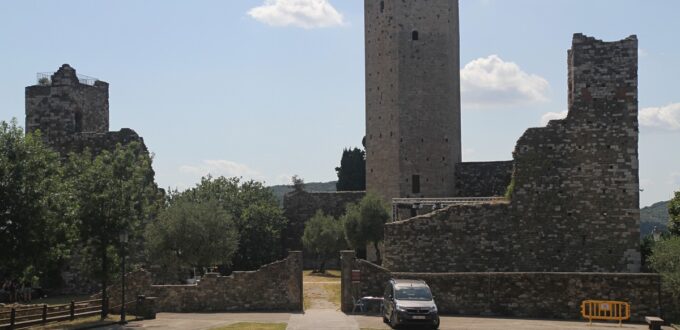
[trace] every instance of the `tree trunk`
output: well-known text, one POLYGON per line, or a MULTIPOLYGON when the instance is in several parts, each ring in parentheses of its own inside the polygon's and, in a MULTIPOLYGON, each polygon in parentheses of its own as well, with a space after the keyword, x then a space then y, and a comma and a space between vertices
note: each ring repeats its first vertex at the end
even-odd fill
POLYGON ((108 316, 108 301, 107 286, 108 274, 107 270, 108 266, 108 260, 105 245, 102 248, 102 309, 101 318, 104 319, 108 316))
POLYGON ((325 269, 326 259, 322 259, 320 264, 318 272, 321 274, 325 273, 325 269))

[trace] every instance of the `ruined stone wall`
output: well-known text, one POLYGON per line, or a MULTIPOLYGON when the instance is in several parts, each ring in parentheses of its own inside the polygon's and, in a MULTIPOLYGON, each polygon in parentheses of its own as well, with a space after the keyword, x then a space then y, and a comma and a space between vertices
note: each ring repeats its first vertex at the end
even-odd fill
POLYGON ((319 209, 328 215, 338 218, 345 214, 346 205, 350 203, 357 203, 365 196, 365 192, 361 191, 351 192, 318 192, 294 191, 284 195, 283 203, 284 215, 288 220, 287 228, 283 236, 285 239, 284 245, 287 249, 302 250, 302 245, 301 238, 303 234, 305 224, 319 209))
POLYGON ((40 129, 45 138, 52 140, 75 133, 87 132, 104 133, 109 131, 109 118, 108 83, 98 80, 92 85, 84 84, 79 81, 75 70, 67 64, 63 64, 57 72, 52 75, 50 80, 42 84, 26 87, 25 91, 26 111, 26 131, 31 132, 40 129))
POLYGON ((509 216, 509 205, 506 201, 502 203, 453 206, 425 215, 402 221, 392 222, 385 226, 385 237, 383 266, 390 269, 407 272, 442 272, 508 271, 515 270, 513 250, 515 245, 512 233, 516 228, 509 216))
POLYGON ((507 188, 511 180, 513 168, 513 161, 494 161, 492 162, 464 162, 456 164, 455 172, 456 182, 456 197, 481 197, 504 196, 507 188))
POLYGON ((26 131, 30 133, 40 129, 44 141, 63 156, 70 152, 81 152, 87 147, 95 154, 107 150, 112 151, 118 143, 125 145, 134 141, 144 144, 143 140, 135 131, 126 128, 116 132, 109 132, 109 84, 103 81, 96 80, 91 84, 81 83, 75 69, 65 64, 47 80, 36 85, 26 87, 25 91, 26 131))
MULTIPOLYGON (((132 301, 139 295, 145 295, 151 297, 158 297, 155 303, 158 312, 216 312, 239 311, 302 311, 302 252, 291 251, 286 259, 266 265, 255 271, 235 271, 229 276, 220 276, 216 273, 208 273, 196 285, 152 285, 152 277, 150 273, 143 271, 132 273, 128 276, 126 283, 126 293, 130 298, 125 300, 132 301)), ((120 305, 120 285, 114 285, 110 291, 110 306, 120 305)))
MULTIPOLYGON (((632 321, 642 321, 646 315, 656 315, 659 301, 658 283, 662 279, 656 274, 588 273, 520 272, 488 272, 440 273, 391 272, 386 269, 366 261, 357 259, 353 263, 343 264, 344 267, 361 270, 361 283, 355 286, 361 296, 383 296, 384 288, 390 278, 424 280, 430 286, 441 314, 466 315, 502 316, 538 318, 580 319, 580 303, 586 299, 626 301, 631 304, 632 321)), ((343 298, 343 310, 351 309, 351 302, 346 294, 343 298)), ((350 281, 343 277, 342 287, 352 288, 350 281)), ((668 309, 672 305, 664 305, 668 309)))
POLYGON ((461 161, 458 0, 407 1, 385 0, 381 1, 365 1, 366 85, 366 153, 367 191, 375 192, 387 202, 396 197, 449 197, 454 195, 454 165, 461 161), (418 176, 418 184, 414 184, 414 176, 418 176))
POLYGON ((466 206, 452 206, 445 210, 407 220, 386 224, 384 265, 395 271, 463 272, 468 271, 571 272, 638 272, 640 268, 639 237, 639 205, 637 95, 637 39, 633 36, 618 42, 603 42, 576 33, 569 56, 569 112, 566 119, 551 121, 546 127, 529 129, 519 140, 513 154, 514 161, 513 192, 508 205, 466 206))
POLYGON ((518 245, 515 254, 523 257, 517 268, 528 271, 568 271, 635 272, 640 271, 639 234, 638 116, 637 81, 637 39, 634 35, 618 42, 605 42, 576 33, 569 55, 569 111, 566 119, 551 121, 545 128, 531 128, 520 138, 513 153, 515 164, 515 186, 512 198, 512 217, 516 223, 515 240, 518 245))

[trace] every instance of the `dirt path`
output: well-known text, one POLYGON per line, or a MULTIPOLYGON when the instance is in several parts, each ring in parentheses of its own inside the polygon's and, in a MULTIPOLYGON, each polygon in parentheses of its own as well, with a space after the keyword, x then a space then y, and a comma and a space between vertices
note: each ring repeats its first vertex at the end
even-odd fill
POLYGON ((316 330, 321 329, 336 330, 358 330, 359 328, 355 320, 351 317, 345 314, 340 311, 340 275, 338 271, 331 271, 326 274, 321 275, 313 274, 309 271, 304 271, 303 275, 304 297, 304 304, 305 310, 303 314, 296 314, 292 315, 287 328, 289 330, 316 330))
POLYGON ((303 274, 304 298, 305 299, 304 303, 305 309, 320 309, 339 310, 340 306, 339 292, 340 288, 340 274, 336 271, 330 271, 325 274, 311 274, 311 271, 306 270, 303 274))

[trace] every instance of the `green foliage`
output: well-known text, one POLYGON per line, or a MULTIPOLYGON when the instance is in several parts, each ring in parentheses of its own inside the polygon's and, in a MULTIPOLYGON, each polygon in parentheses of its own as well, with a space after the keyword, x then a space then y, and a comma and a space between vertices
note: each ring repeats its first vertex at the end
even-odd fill
POLYGON ((384 225, 390 218, 390 214, 388 206, 376 195, 369 193, 357 204, 351 204, 347 205, 345 214, 342 219, 344 224, 344 229, 347 240, 354 249, 359 249, 369 243, 373 243, 378 255, 378 260, 380 261, 379 243, 384 239, 384 225))
POLYGON ((231 215, 222 208, 216 200, 210 200, 199 202, 183 199, 177 199, 161 212, 158 220, 147 227, 145 234, 148 249, 153 260, 166 266, 191 267, 201 268, 217 265, 227 265, 231 263, 232 258, 238 247, 238 232, 231 215))
POLYGON ((38 80, 38 84, 42 86, 47 86, 51 85, 51 82, 49 78, 45 77, 42 77, 38 80))
POLYGON ((306 222, 302 240, 305 249, 315 254, 319 262, 317 272, 325 272, 325 261, 335 256, 339 255, 339 252, 347 247, 342 222, 329 215, 325 215, 319 210, 310 220, 306 222))
POLYGON ((69 202, 69 187, 63 183, 63 169, 60 164, 58 155, 43 144, 39 133, 24 135, 23 129, 17 126, 16 119, 9 123, 0 121, 0 275, 11 276, 21 276, 30 280, 43 275, 58 264, 61 259, 69 255, 71 244, 75 237, 73 222, 73 211, 69 202))
POLYGON ((365 152, 357 147, 352 149, 344 149, 342 155, 340 167, 335 168, 338 178, 337 184, 336 185, 337 191, 361 191, 365 190, 366 175, 365 158, 365 152))
POLYGON ((151 160, 141 144, 134 142, 125 146, 117 145, 113 152, 105 151, 94 157, 87 150, 81 154, 70 153, 67 165, 67 176, 72 187, 77 207, 76 212, 80 241, 86 245, 82 252, 85 257, 85 265, 90 265, 95 277, 106 280, 110 273, 118 273, 111 262, 116 260, 120 244, 118 237, 120 232, 127 231, 132 245, 139 245, 143 227, 157 214, 161 199, 161 195, 154 182, 154 173, 151 167, 151 160), (95 267, 99 263, 102 267, 95 267))
POLYGON ((506 190, 505 195, 504 193, 505 198, 510 199, 511 199, 514 192, 515 186, 515 178, 513 174, 511 180, 511 181, 506 190))
POLYGON ((644 237, 641 242, 640 246, 641 258, 641 272, 650 272, 651 270, 650 259, 654 245, 654 240, 651 234, 644 237))
POLYGON ((293 190, 297 192, 300 192, 305 190, 305 183, 303 179, 297 175, 294 175, 291 180, 292 180, 293 190))
POLYGON ((674 198, 670 202, 668 208, 668 212, 670 216, 669 226, 669 230, 673 235, 680 236, 680 191, 677 191, 674 198))
POLYGON ((237 228, 239 240, 238 250, 234 255, 232 262, 233 269, 244 270, 252 270, 281 258, 283 254, 281 243, 281 235, 287 223, 270 189, 264 187, 262 183, 250 180, 242 182, 239 178, 213 178, 209 176, 202 179, 197 186, 183 192, 172 192, 168 199, 170 204, 180 200, 186 200, 198 203, 213 200, 225 211, 230 214, 237 228))
POLYGON ((676 299, 680 299, 680 237, 675 236, 660 241, 654 244, 652 256, 650 261, 653 269, 660 273, 663 278, 664 288, 676 299))

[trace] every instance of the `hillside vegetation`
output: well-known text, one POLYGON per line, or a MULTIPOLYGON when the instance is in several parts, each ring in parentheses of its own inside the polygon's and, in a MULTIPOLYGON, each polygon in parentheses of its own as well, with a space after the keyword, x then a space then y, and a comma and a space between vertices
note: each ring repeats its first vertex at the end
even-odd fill
POLYGON ((654 204, 650 206, 642 208, 640 211, 640 232, 641 238, 651 234, 655 226, 660 230, 667 231, 667 227, 669 222, 670 217, 668 211, 669 201, 663 201, 654 204))

